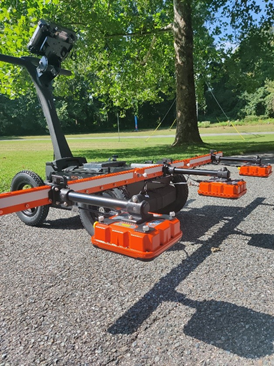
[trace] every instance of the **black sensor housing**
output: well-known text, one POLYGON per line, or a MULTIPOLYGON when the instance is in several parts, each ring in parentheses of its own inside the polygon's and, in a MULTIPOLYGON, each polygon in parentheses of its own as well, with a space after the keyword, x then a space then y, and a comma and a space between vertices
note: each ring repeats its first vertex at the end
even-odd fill
POLYGON ((36 29, 28 45, 29 52, 39 55, 44 56, 48 59, 49 63, 62 62, 68 55, 73 46, 73 45, 76 40, 76 33, 73 31, 53 23, 50 23, 44 20, 40 20, 36 29))

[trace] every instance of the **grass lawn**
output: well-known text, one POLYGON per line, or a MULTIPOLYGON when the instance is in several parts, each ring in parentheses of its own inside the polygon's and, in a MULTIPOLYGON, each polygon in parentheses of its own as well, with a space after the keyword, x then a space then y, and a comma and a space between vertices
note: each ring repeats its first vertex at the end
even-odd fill
MULTIPOLYGON (((265 134, 261 131, 270 132, 274 131, 274 124, 265 124, 257 126, 252 125, 240 126, 227 126, 204 128, 199 129, 205 144, 202 146, 184 146, 171 148, 171 145, 174 140, 175 130, 149 130, 137 132, 115 133, 110 133, 82 135, 72 135, 66 136, 73 155, 78 156, 84 156, 89 161, 102 161, 107 160, 113 155, 118 155, 120 160, 124 160, 128 163, 137 162, 143 162, 147 160, 156 160, 164 157, 176 159, 182 159, 196 155, 206 154, 211 149, 219 150, 223 151, 226 156, 230 155, 257 152, 274 151, 274 134, 265 134), (235 133, 233 136, 221 134, 235 133), (243 135, 252 132, 252 135, 243 135), (255 133, 260 131, 260 135, 255 133), (111 140, 106 138, 111 136, 111 140), (218 134, 216 137, 212 134, 218 134)), ((53 153, 51 141, 49 136, 26 137, 2 138, 0 145, 0 192, 4 192, 9 191, 11 181, 14 175, 18 172, 25 169, 34 171, 44 179, 45 177, 45 161, 53 161, 53 153)))

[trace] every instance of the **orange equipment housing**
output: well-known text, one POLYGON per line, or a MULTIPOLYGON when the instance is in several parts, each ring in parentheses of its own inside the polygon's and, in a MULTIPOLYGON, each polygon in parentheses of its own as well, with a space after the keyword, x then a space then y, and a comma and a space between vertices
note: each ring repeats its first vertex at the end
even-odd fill
POLYGON ((200 182, 198 193, 198 194, 203 195, 212 196, 222 198, 227 198, 236 199, 240 197, 245 194, 247 190, 246 187, 246 182, 242 180, 234 180, 226 182, 214 181, 208 181, 200 182))
POLYGON ((263 164, 261 159, 260 156, 252 157, 225 157, 221 154, 215 151, 211 150, 211 159, 213 164, 218 164, 221 162, 229 162, 229 164, 234 163, 240 163, 245 165, 239 165, 239 174, 245 176, 264 177, 268 177, 272 172, 272 166, 263 164))
POLYGON ((239 172, 240 175, 249 176, 264 177, 268 177, 272 172, 272 166, 270 165, 262 165, 260 166, 256 165, 252 166, 244 165, 240 167, 239 172))
POLYGON ((140 224, 124 220, 125 216, 123 214, 119 214, 119 216, 113 216, 103 222, 95 222, 94 227, 94 236, 91 237, 91 241, 94 246, 141 260, 148 261, 153 259, 169 248, 180 240, 182 236, 182 232, 180 228, 180 223, 178 219, 174 217, 170 217, 166 215, 155 214, 151 221, 140 224))

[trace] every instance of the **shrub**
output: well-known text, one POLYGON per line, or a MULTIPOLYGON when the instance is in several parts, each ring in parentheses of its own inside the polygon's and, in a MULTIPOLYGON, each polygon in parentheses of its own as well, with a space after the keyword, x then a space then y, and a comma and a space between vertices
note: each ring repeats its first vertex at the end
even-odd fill
POLYGON ((203 128, 209 128, 210 126, 210 121, 201 121, 203 122, 198 122, 198 127, 203 128))

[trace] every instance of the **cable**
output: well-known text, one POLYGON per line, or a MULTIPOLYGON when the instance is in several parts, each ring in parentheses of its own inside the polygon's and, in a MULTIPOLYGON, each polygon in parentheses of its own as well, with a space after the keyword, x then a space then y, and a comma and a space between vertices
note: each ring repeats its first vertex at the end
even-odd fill
POLYGON ((212 91, 212 87, 211 89, 207 83, 206 84, 207 86, 209 91, 210 91, 214 99, 223 113, 227 119, 227 122, 231 123, 233 127, 236 131, 241 137, 244 141, 245 139, 236 128, 233 123, 229 120, 229 118, 223 109, 215 96, 212 91))
POLYGON ((170 107, 161 121, 153 132, 145 141, 147 142, 153 135, 161 125, 164 120, 169 112, 173 106, 176 100, 176 98, 175 98, 170 107))

